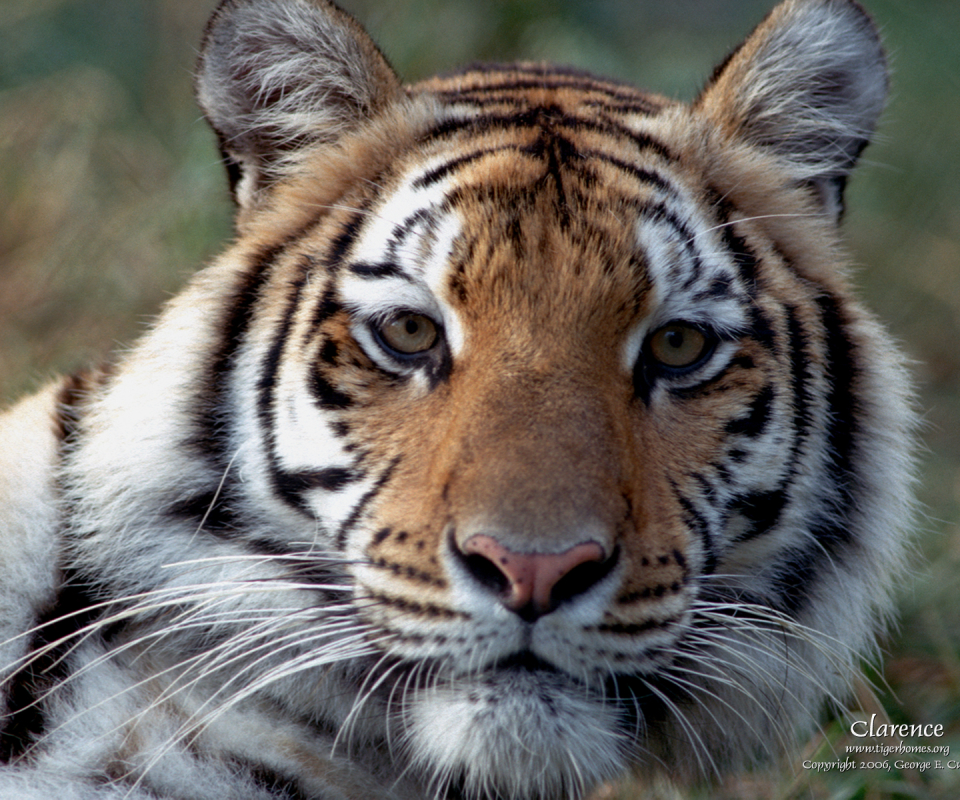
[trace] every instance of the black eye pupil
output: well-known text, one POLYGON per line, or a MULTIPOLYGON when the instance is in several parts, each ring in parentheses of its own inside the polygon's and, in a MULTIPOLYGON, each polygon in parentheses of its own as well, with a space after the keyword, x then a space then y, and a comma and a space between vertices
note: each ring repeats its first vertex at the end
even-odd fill
POLYGON ((419 329, 419 325, 417 321, 412 318, 408 318, 405 322, 405 329, 408 334, 413 335, 417 333, 419 329))
POLYGON ((684 343, 684 334, 682 331, 674 329, 666 333, 667 342, 670 347, 677 349, 682 348, 684 343))

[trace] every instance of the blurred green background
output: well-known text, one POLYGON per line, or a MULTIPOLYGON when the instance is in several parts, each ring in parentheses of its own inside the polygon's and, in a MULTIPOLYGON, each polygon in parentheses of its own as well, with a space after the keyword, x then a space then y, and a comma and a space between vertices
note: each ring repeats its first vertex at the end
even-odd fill
MULTIPOLYGON (((202 26, 214 3, 210 0, 0 0, 0 401, 8 402, 58 371, 74 369, 132 341, 165 299, 230 236, 230 206, 212 137, 192 101, 191 73, 202 26)), ((913 355, 927 424, 921 495, 925 511, 913 580, 903 585, 901 629, 884 643, 887 656, 877 695, 892 718, 945 724, 952 759, 960 759, 960 347, 960 5, 957 0, 866 0, 885 36, 894 73, 894 93, 877 142, 869 150, 850 188, 845 228, 867 298, 913 355)), ((345 0, 344 4, 364 22, 403 77, 411 80, 473 60, 532 58, 575 64, 681 98, 692 98, 715 63, 771 8, 772 0, 400 0, 345 0)), ((799 758, 766 772, 740 776, 694 796, 716 798, 960 798, 960 771, 862 770, 824 777, 801 770, 799 758)), ((843 743, 844 725, 827 721, 805 752, 824 752, 843 743)), ((605 798, 639 798, 640 788, 627 785, 602 791, 605 798)), ((643 797, 680 797, 670 786, 657 786, 643 797)))

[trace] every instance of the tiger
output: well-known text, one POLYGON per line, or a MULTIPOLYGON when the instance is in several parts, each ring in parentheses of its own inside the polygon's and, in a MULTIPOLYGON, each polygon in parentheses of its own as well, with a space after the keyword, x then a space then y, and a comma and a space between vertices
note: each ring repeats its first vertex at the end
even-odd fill
POLYGON ((218 140, 236 207, 234 241, 170 300, 137 344, 94 368, 55 380, 4 412, 0 426, 0 797, 28 800, 578 800, 623 777, 697 784, 785 756, 847 697, 893 615, 893 596, 910 558, 917 416, 908 366, 893 338, 857 297, 840 234, 845 184, 877 126, 889 88, 884 50, 872 20, 855 0, 787 0, 774 8, 687 104, 575 69, 538 63, 481 64, 405 86, 358 21, 328 0, 223 0, 207 23, 196 73, 197 98, 218 140))

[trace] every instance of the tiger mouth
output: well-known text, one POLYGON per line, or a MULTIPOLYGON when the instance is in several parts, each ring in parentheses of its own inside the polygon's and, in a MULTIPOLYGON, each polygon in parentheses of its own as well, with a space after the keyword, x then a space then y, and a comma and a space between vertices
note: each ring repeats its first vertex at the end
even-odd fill
POLYGON ((485 671, 504 674, 511 672, 561 676, 569 680, 573 683, 581 683, 575 677, 561 670, 541 657, 529 650, 523 650, 495 662, 485 671))
POLYGON ((385 669, 399 676, 386 682, 396 686, 402 685, 416 691, 485 686, 509 684, 518 681, 526 685, 531 679, 536 683, 542 682, 562 691, 575 690, 582 693, 591 689, 603 692, 601 680, 591 687, 580 677, 572 674, 527 649, 523 649, 484 665, 479 665, 473 670, 465 670, 450 659, 416 660, 405 660, 385 669))

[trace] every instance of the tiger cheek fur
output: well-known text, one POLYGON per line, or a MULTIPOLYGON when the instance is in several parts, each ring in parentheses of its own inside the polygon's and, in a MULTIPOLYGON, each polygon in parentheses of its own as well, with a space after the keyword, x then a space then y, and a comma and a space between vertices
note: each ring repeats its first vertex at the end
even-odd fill
POLYGON ((690 106, 568 69, 531 64, 479 67, 405 87, 354 19, 325 0, 225 0, 210 19, 198 69, 198 97, 219 138, 237 205, 237 242, 169 304, 145 339, 108 370, 68 378, 5 413, 0 441, 0 606, 15 611, 1 626, 0 796, 46 800, 53 791, 80 800, 222 799, 575 800, 626 772, 700 780, 781 752, 816 723, 821 704, 842 700, 890 613, 890 595, 904 564, 911 507, 915 416, 903 358, 848 286, 838 232, 845 183, 876 123, 886 95, 885 60, 870 18, 851 0, 786 0, 724 62, 690 106))

